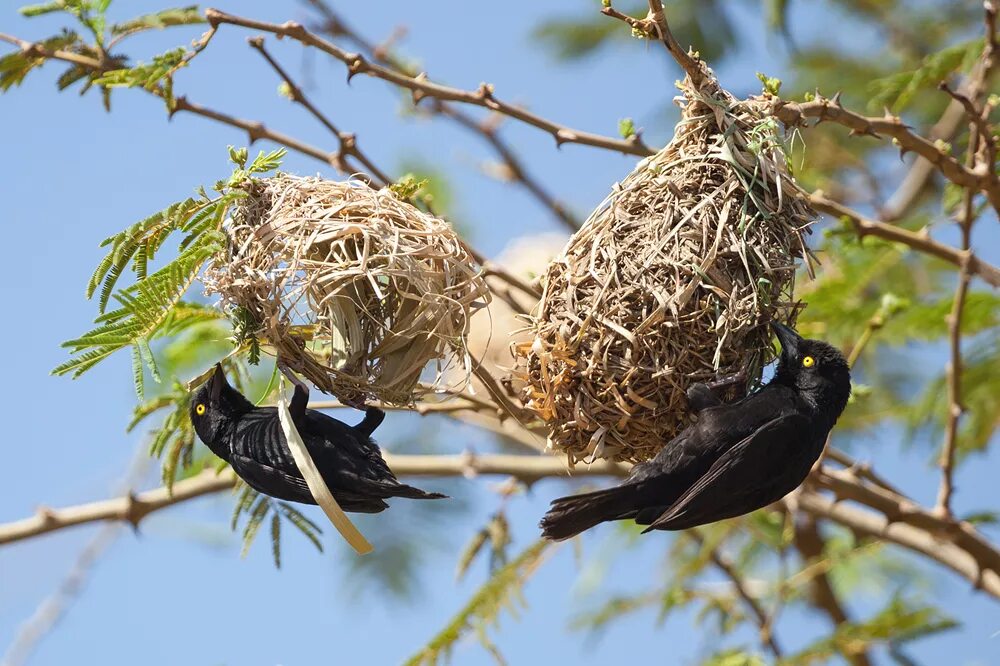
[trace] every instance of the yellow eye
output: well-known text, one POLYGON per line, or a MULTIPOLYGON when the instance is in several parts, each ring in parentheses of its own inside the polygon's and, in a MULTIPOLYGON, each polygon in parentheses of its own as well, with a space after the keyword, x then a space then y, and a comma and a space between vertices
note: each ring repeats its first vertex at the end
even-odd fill
POLYGON ((206 408, 204 404, 198 404, 195 409, 196 414, 200 416, 205 414, 206 410, 206 408))
POLYGON ((805 356, 802 361, 802 366, 806 368, 810 368, 815 365, 815 361, 814 357, 810 356, 805 356))

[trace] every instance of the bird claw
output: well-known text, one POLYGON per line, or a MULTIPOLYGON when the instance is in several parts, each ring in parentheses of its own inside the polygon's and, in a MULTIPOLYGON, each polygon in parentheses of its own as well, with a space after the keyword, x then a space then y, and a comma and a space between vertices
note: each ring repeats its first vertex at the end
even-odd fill
POLYGON ((707 384, 698 382, 692 385, 688 389, 686 394, 690 410, 692 414, 696 414, 706 408, 721 405, 722 401, 713 393, 707 384))

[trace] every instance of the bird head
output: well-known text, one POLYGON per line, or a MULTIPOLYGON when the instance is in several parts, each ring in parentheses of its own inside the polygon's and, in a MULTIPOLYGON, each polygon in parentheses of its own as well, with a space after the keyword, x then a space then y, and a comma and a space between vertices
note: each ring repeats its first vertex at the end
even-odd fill
POLYGON ((201 440, 213 450, 217 455, 221 455, 214 446, 227 431, 241 416, 254 408, 253 404, 234 388, 229 385, 221 364, 217 364, 214 372, 208 381, 193 393, 190 404, 190 417, 196 432, 201 440))
POLYGON ((850 371, 846 360, 838 349, 823 341, 802 338, 795 330, 774 321, 771 325, 781 345, 781 353, 774 380, 794 387, 804 399, 824 414, 830 414, 835 421, 846 406, 851 390, 850 371))

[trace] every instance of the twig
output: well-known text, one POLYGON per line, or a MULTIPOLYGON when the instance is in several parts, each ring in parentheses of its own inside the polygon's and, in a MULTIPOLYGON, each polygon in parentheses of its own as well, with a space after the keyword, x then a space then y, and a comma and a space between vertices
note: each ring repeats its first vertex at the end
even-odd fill
POLYGON ((340 131, 329 118, 316 108, 289 75, 273 57, 266 48, 262 37, 247 38, 250 46, 259 52, 280 77, 286 85, 291 99, 305 108, 336 137, 339 143, 339 150, 331 157, 341 165, 337 167, 341 172, 350 173, 351 169, 346 166, 346 158, 350 156, 358 160, 379 182, 373 183, 377 187, 389 184, 393 181, 373 163, 360 149, 357 145, 356 137, 353 133, 340 131))
POLYGON ((892 521, 885 516, 829 500, 816 493, 804 492, 796 498, 798 508, 814 515, 832 520, 858 533, 896 544, 934 560, 962 576, 972 583, 974 587, 1000 599, 1000 577, 995 570, 984 568, 976 557, 956 544, 939 540, 931 533, 908 524, 892 521))
POLYGON ((25 55, 60 60, 79 65, 94 70, 103 72, 116 68, 111 61, 103 61, 70 51, 55 49, 48 49, 43 44, 27 41, 8 34, 0 33, 0 40, 18 46, 25 55))
MULTIPOLYGON (((961 89, 961 93, 973 101, 980 102, 987 90, 997 66, 996 49, 996 10, 995 3, 991 1, 985 4, 984 18, 987 36, 981 56, 961 89)), ((885 222, 895 221, 903 216, 918 198, 935 170, 934 165, 924 158, 918 157, 896 191, 881 210, 880 219, 885 222)), ((958 101, 953 99, 939 120, 929 131, 928 136, 932 141, 940 140, 949 141, 958 129, 965 115, 963 105, 958 101)))
POLYGON ((973 559, 981 575, 991 571, 999 584, 996 590, 1000 591, 1000 550, 967 522, 939 516, 932 510, 925 509, 909 498, 880 487, 866 484, 850 469, 838 470, 823 468, 816 476, 817 485, 833 492, 838 500, 848 499, 857 502, 886 516, 887 523, 906 525, 927 533, 928 538, 942 545, 953 544, 973 559))
POLYGON ((649 18, 656 27, 659 37, 668 51, 686 72, 691 79, 692 83, 697 87, 703 77, 703 69, 700 63, 689 55, 687 51, 682 49, 670 31, 668 22, 665 15, 663 6, 660 0, 648 0, 649 12, 649 18))
MULTIPOLYGON (((973 189, 966 189, 959 224, 961 235, 961 248, 965 255, 960 271, 951 309, 946 319, 948 325, 950 358, 946 366, 946 380, 948 392, 948 407, 945 430, 945 436, 939 460, 942 476, 935 508, 937 514, 946 517, 951 517, 951 502, 954 491, 954 470, 958 438, 959 421, 964 411, 961 389, 962 367, 961 340, 961 324, 970 281, 969 260, 971 253, 971 232, 975 219, 973 189)), ((975 164, 979 143, 985 143, 986 162, 993 165, 996 158, 991 129, 984 116, 989 110, 979 111, 972 100, 951 90, 945 83, 940 86, 963 106, 970 121, 970 138, 967 150, 967 165, 975 164)))
MULTIPOLYGON (((718 546, 710 549, 709 557, 713 564, 729 578, 738 596, 752 612, 758 625, 761 643, 772 653, 776 660, 780 660, 782 656, 782 651, 775 636, 767 615, 758 601, 750 592, 742 576, 737 570, 732 561, 719 550, 718 546)), ((691 529, 688 534, 698 543, 704 545, 706 541, 697 529, 691 529)))
POLYGON ((903 244, 915 250, 942 259, 960 268, 967 262, 970 275, 976 275, 994 287, 1000 287, 1000 269, 980 259, 973 254, 935 241, 929 235, 916 233, 896 226, 868 219, 860 213, 824 196, 820 190, 809 195, 810 202, 816 209, 841 219, 845 219, 851 223, 859 237, 872 236, 903 244))
POLYGON ((898 117, 888 113, 882 117, 866 117, 843 107, 837 95, 830 99, 820 97, 810 102, 798 103, 777 99, 772 102, 771 113, 788 127, 803 126, 807 118, 816 118, 819 122, 831 121, 849 128, 853 135, 864 135, 880 138, 884 135, 893 138, 903 152, 911 151, 927 159, 946 178, 957 185, 983 192, 994 208, 1000 211, 1000 183, 993 169, 972 169, 964 165, 946 151, 937 143, 915 133, 898 117))
POLYGON ((671 33, 662 4, 659 0, 648 0, 649 11, 645 19, 638 19, 623 13, 614 8, 608 1, 600 11, 605 15, 624 22, 634 30, 649 37, 659 39, 670 54, 688 75, 697 88, 703 77, 703 71, 699 62, 682 49, 671 33))
POLYGON ((647 156, 654 152, 634 136, 625 141, 572 129, 541 117, 518 106, 507 103, 497 98, 491 85, 483 84, 475 91, 464 90, 433 83, 423 74, 411 76, 371 62, 360 53, 351 53, 315 35, 300 24, 291 21, 280 24, 270 23, 228 14, 213 8, 205 9, 206 18, 212 26, 227 24, 270 33, 280 37, 289 37, 324 52, 347 65, 349 79, 358 74, 374 77, 411 91, 415 105, 423 98, 428 97, 480 106, 513 118, 542 130, 552 135, 558 145, 576 143, 639 156, 647 156))
MULTIPOLYGON (((571 230, 578 228, 581 224, 567 209, 565 205, 552 196, 544 187, 541 182, 530 174, 511 146, 500 137, 495 124, 488 119, 480 121, 470 115, 439 99, 434 99, 432 106, 424 107, 432 114, 446 118, 484 139, 493 149, 504 164, 509 177, 525 189, 562 224, 571 230)), ((415 73, 398 59, 393 57, 386 44, 376 45, 361 35, 348 24, 322 0, 307 0, 323 16, 324 24, 319 28, 333 37, 344 37, 376 61, 411 77, 415 73)))

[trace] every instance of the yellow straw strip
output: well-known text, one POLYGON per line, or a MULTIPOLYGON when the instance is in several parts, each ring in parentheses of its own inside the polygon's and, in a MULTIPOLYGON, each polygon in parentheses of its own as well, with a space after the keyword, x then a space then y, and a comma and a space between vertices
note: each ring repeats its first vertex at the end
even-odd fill
POLYGON ((373 547, 344 513, 330 491, 318 470, 293 422, 289 411, 284 389, 284 379, 282 376, 277 405, 279 419, 294 460, 311 493, 340 534, 360 556, 373 551, 373 547))

